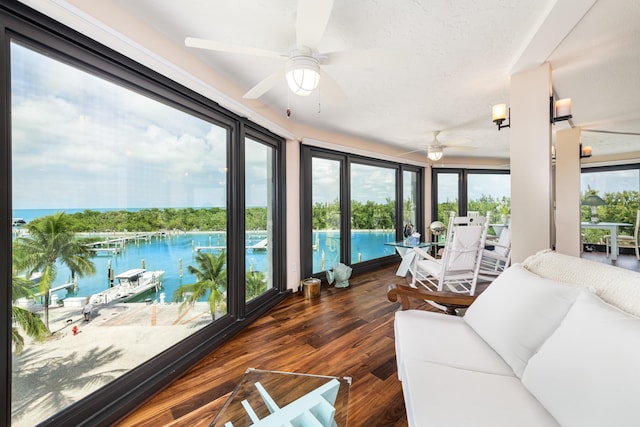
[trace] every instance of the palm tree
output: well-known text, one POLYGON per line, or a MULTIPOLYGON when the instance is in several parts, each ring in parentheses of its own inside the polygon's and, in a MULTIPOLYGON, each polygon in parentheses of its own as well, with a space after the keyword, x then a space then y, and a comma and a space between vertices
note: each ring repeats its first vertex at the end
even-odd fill
POLYGON ((182 285, 175 291, 173 297, 174 301, 179 301, 184 299, 180 307, 181 312, 187 305, 191 307, 199 300, 208 294, 208 300, 211 314, 215 317, 216 308, 224 299, 224 295, 227 289, 226 256, 222 250, 218 255, 210 253, 198 252, 195 258, 198 268, 190 265, 186 268, 190 274, 195 274, 197 282, 192 284, 182 285))
MULTIPOLYGON (((43 340, 49 333, 48 329, 37 314, 12 304, 12 319, 15 325, 19 326, 27 335, 39 341, 43 340)), ((16 276, 12 277, 12 301, 14 302, 18 299, 24 297, 29 297, 33 295, 29 288, 31 283, 28 279, 16 276)), ((24 339, 21 334, 18 327, 12 326, 12 340, 15 352, 20 353, 24 347, 24 339)))
POLYGON ((16 248, 21 254, 18 267, 28 271, 27 277, 38 271, 42 272, 42 277, 39 286, 39 293, 44 296, 45 304, 45 325, 49 328, 49 291, 57 273, 57 261, 71 269, 72 279, 76 276, 82 277, 88 274, 95 274, 96 269, 94 264, 90 259, 92 253, 87 247, 75 239, 74 233, 70 230, 64 212, 59 212, 40 221, 28 225, 28 236, 18 238, 16 248))
POLYGON ((245 299, 248 301, 264 293, 267 289, 267 285, 266 278, 264 272, 260 271, 250 271, 246 273, 246 295, 245 299))

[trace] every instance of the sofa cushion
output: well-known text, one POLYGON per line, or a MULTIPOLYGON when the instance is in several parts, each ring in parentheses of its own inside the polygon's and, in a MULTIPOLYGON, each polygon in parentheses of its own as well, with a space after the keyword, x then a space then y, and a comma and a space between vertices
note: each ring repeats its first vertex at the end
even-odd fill
POLYGON ((510 365, 516 375, 520 378, 529 359, 558 326, 582 289, 543 278, 528 271, 517 263, 504 271, 476 300, 465 313, 464 320, 479 335, 510 365))
POLYGON ((445 426, 476 427, 489 426, 494 427, 559 426, 554 419, 526 389, 518 378, 511 376, 498 375, 452 367, 445 365, 408 358, 405 366, 407 375, 402 384, 409 426, 445 426))
POLYGON ((638 426, 638 406, 640 389, 640 320, 609 305, 594 295, 586 293, 580 296, 558 328, 530 360, 523 375, 522 382, 563 426, 638 426))
POLYGON ((633 315, 640 316, 640 274, 637 272, 589 260, 558 253, 550 250, 544 250, 525 259, 522 265, 530 271, 543 277, 563 282, 592 288, 598 296, 608 303, 612 304, 633 315))
POLYGON ((420 310, 408 310, 395 313, 395 340, 399 379, 404 380, 404 373, 403 362, 405 358, 410 357, 422 360, 438 362, 453 366, 505 375, 513 375, 512 370, 493 349, 489 346, 470 328, 463 322, 462 318, 448 315, 420 310))

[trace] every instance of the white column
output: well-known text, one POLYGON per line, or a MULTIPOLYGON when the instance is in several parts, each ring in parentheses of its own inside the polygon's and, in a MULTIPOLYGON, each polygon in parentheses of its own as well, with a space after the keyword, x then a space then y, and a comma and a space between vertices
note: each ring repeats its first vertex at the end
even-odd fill
MULTIPOLYGON (((287 252, 287 288, 295 290, 299 286, 301 278, 300 269, 300 241, 301 237, 300 228, 300 179, 286 179, 286 230, 287 238, 286 242, 287 252)), ((286 177, 300 177, 300 141, 287 139, 286 144, 286 177)))
POLYGON ((580 127, 556 132, 556 151, 555 183, 556 213, 555 217, 556 229, 556 250, 567 255, 580 256, 581 250, 581 214, 580 205, 581 201, 580 180, 580 151, 581 131, 580 127))
POLYGON ((549 100, 551 93, 551 65, 546 63, 538 67, 511 76, 511 128, 503 130, 510 132, 512 258, 513 263, 521 261, 540 250, 551 247, 552 186, 551 181, 551 133, 549 111, 549 100))

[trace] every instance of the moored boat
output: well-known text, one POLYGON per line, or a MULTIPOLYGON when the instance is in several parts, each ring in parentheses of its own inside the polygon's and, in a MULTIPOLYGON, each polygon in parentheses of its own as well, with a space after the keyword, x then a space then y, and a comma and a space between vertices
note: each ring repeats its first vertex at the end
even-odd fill
POLYGON ((144 269, 132 269, 119 274, 115 278, 119 283, 102 292, 91 295, 89 302, 96 305, 107 304, 114 302, 125 302, 138 295, 148 290, 152 289, 159 290, 161 286, 161 278, 165 271, 147 271, 144 269))

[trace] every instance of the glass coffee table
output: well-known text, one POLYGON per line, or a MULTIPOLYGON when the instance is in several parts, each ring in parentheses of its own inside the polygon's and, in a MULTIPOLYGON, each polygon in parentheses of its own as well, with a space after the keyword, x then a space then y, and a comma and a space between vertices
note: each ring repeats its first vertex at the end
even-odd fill
POLYGON ((429 248, 438 243, 424 242, 413 242, 408 239, 405 240, 385 243, 384 245, 393 246, 401 257, 401 262, 396 273, 397 276, 406 277, 407 273, 411 271, 411 264, 415 257, 415 253, 414 248, 418 247, 423 248, 429 248))
POLYGON ((300 426, 347 427, 348 415, 348 401, 351 378, 260 370, 249 368, 225 404, 209 426, 216 427, 246 427, 250 426, 261 427, 300 426))

